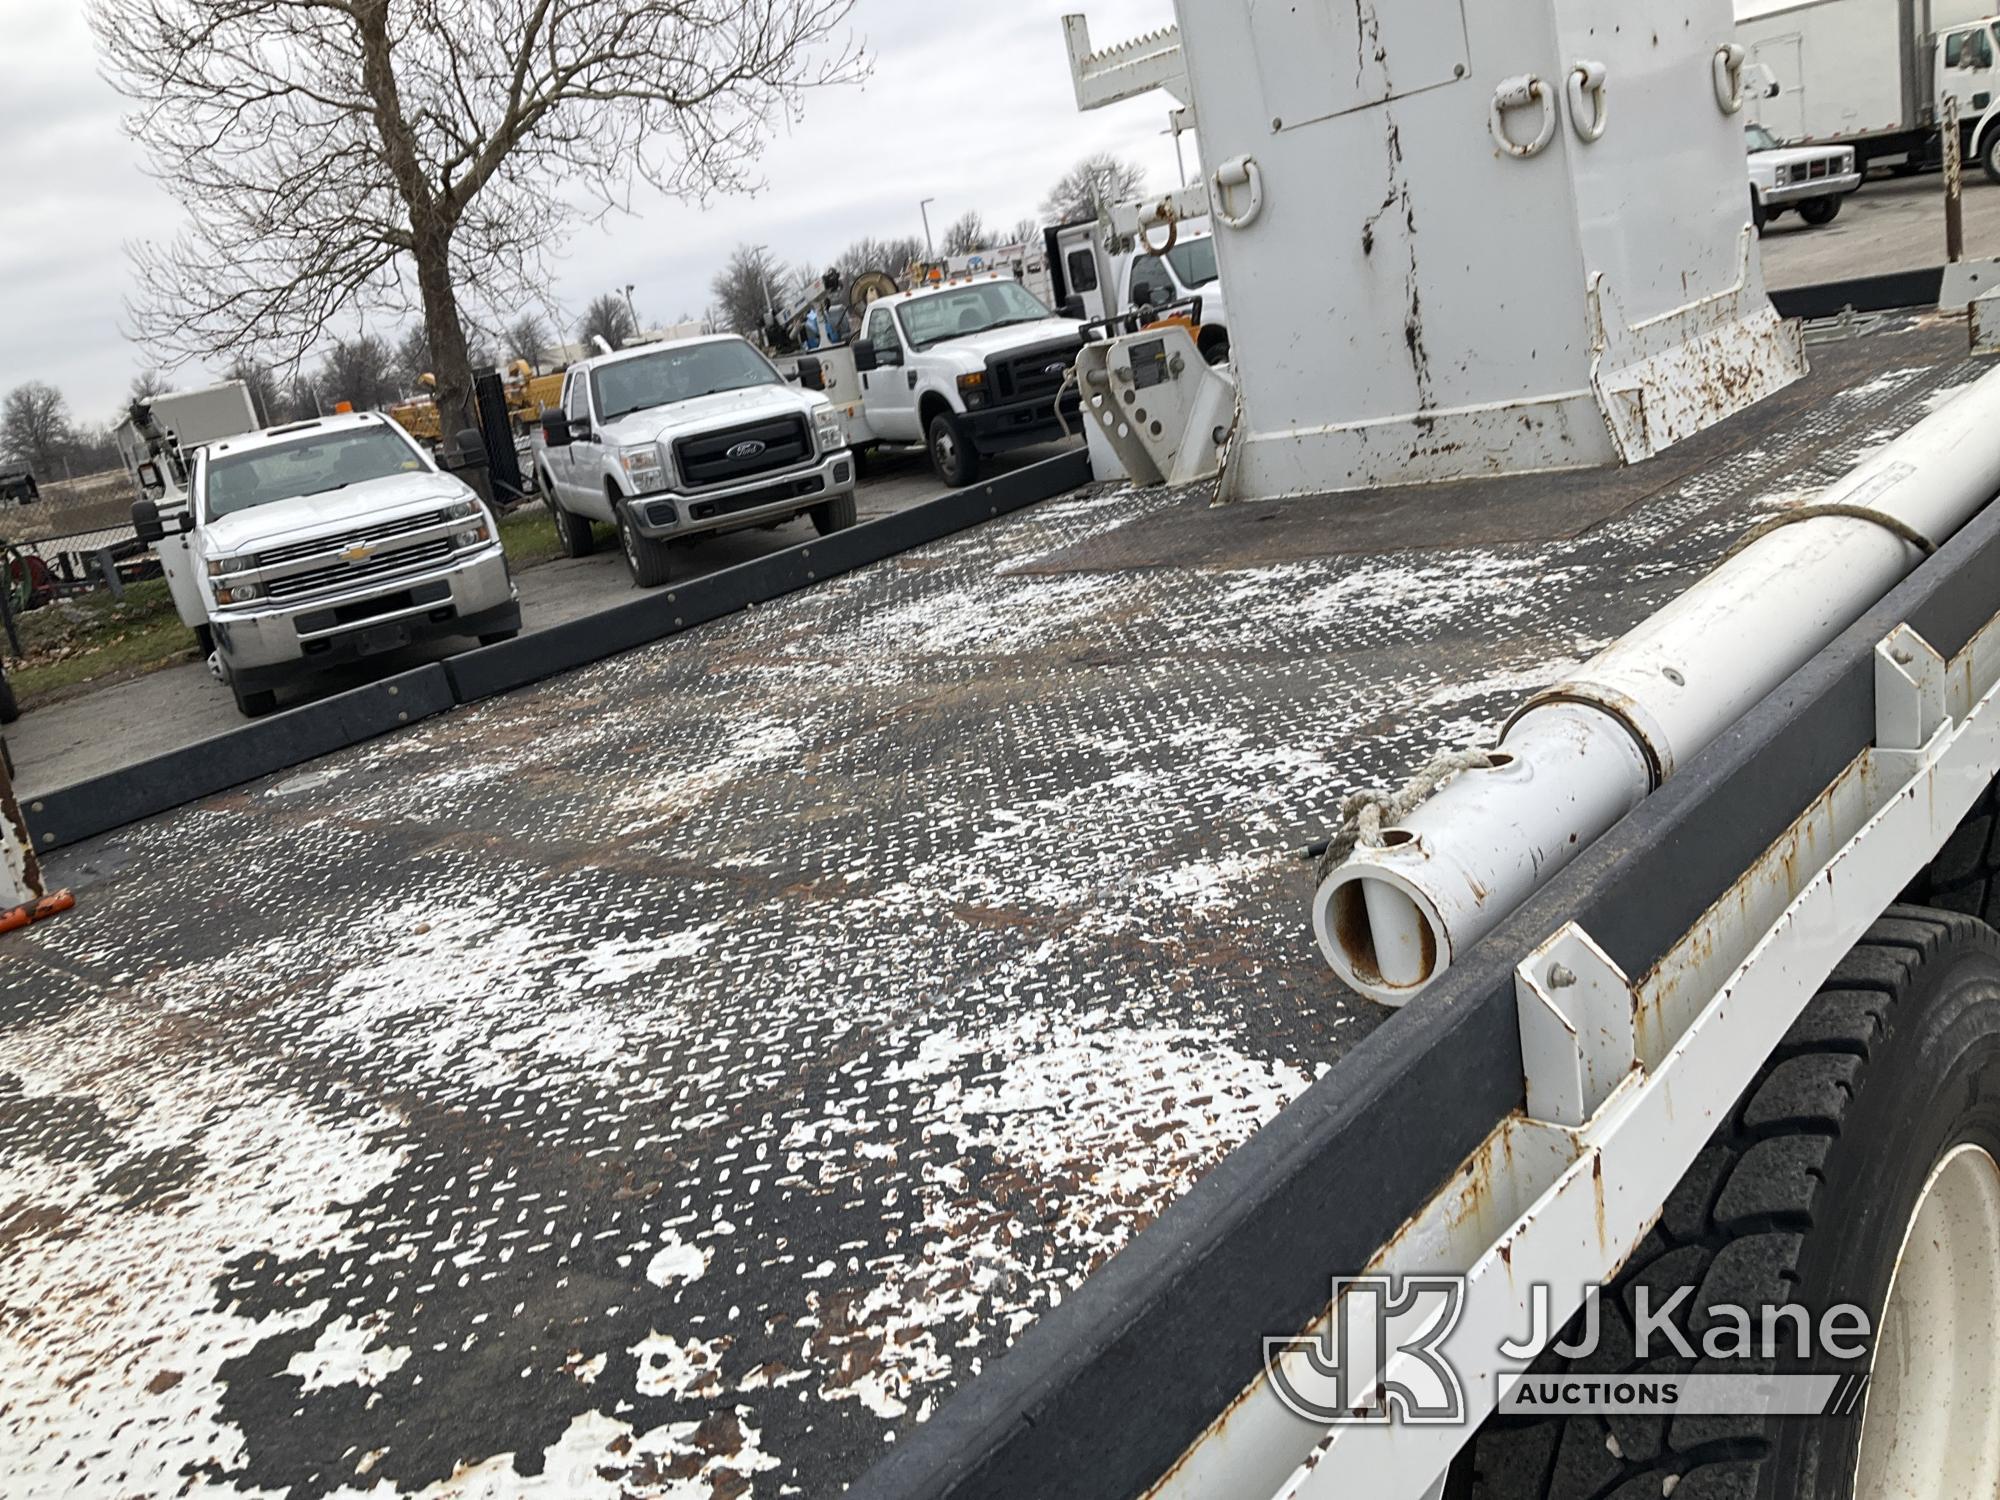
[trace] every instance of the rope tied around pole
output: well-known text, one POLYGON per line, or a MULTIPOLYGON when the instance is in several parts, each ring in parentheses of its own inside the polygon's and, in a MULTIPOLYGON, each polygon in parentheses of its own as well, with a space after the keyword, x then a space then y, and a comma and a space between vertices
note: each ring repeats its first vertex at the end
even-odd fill
POLYGON ((1369 789, 1350 794, 1340 802, 1336 827, 1317 857, 1316 879, 1322 880, 1360 848, 1384 848, 1383 828, 1401 821, 1462 771, 1491 768, 1495 752, 1476 747, 1441 752, 1430 759, 1396 791, 1369 789))

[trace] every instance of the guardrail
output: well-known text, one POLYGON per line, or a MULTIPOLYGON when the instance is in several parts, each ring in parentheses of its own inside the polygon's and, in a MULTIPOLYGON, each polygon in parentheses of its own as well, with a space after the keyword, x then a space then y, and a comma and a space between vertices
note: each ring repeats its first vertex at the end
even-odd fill
POLYGON ((1081 448, 857 526, 659 591, 579 620, 463 654, 290 710, 114 772, 35 796, 22 808, 35 848, 44 853, 355 744, 458 706, 534 683, 676 634, 935 541, 1072 489, 1092 478, 1087 451, 1081 448))

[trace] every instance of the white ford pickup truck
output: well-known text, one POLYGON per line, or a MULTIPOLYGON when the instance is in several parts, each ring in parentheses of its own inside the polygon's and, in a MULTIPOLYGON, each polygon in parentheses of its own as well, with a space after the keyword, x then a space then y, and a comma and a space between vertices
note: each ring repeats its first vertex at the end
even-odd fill
POLYGON ((566 373, 559 410, 544 414, 535 445, 536 474, 566 554, 576 558, 594 550, 593 522, 614 525, 635 584, 650 589, 668 581, 670 546, 701 535, 779 523, 807 513, 821 535, 855 524, 855 466, 839 415, 822 395, 793 389, 765 356, 740 337, 727 335, 658 343, 581 361, 566 373))
POLYGON ((1080 400, 1067 378, 1083 339, 1079 320, 1054 314, 1021 284, 1004 274, 992 273, 939 283, 881 298, 868 307, 853 343, 812 350, 789 361, 792 379, 829 396, 857 453, 879 443, 925 443, 938 476, 955 488, 975 481, 983 456, 1061 437, 1065 428, 1079 434, 1080 400))
POLYGON ((490 644, 519 633, 521 612, 491 513, 470 488, 444 472, 390 420, 374 412, 301 422, 212 443, 195 454, 184 507, 163 516, 157 499, 144 499, 132 508, 139 539, 158 545, 171 533, 190 537, 189 560, 204 588, 211 671, 231 688, 240 712, 257 717, 276 707, 276 688, 287 680, 431 638, 463 635, 490 644))

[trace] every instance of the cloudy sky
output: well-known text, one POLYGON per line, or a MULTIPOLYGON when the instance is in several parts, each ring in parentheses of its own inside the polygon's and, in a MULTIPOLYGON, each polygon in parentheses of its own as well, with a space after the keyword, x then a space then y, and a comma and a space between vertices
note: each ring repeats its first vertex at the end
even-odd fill
MULTIPOLYGON (((711 274, 737 243, 764 243, 788 264, 826 259, 857 236, 921 233, 918 202, 929 196, 934 228, 973 208, 1000 226, 1032 213, 1054 178, 1090 150, 1111 149, 1144 165, 1158 187, 1177 182, 1163 95, 1080 116, 1074 106, 1059 18, 1065 10, 1085 9, 1098 42, 1117 41, 1171 21, 1171 0, 995 0, 989 4, 924 5, 915 0, 856 0, 853 23, 874 60, 865 86, 812 97, 802 125, 774 139, 761 164, 769 186, 757 198, 723 200, 702 211, 656 198, 640 200, 635 215, 578 231, 560 262, 556 301, 574 316, 594 294, 630 283, 641 318, 657 323, 704 307, 711 274)), ((77 417, 97 423, 111 417, 136 369, 155 362, 123 337, 123 303, 132 282, 123 246, 131 239, 169 239, 180 225, 178 209, 145 175, 140 150, 119 129, 124 102, 101 80, 80 0, 0 0, 6 81, 0 97, 0 392, 33 378, 59 385, 77 417)), ((176 383, 198 383, 199 369, 180 372, 176 383)))

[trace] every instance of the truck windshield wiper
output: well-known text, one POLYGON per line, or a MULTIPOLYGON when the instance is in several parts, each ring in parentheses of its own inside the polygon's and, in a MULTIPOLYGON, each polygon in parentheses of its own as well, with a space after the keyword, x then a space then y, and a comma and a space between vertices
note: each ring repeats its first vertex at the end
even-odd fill
POLYGON ((348 487, 352 481, 341 481, 341 482, 318 489, 302 492, 301 498, 308 497, 319 494, 337 491, 348 487))

